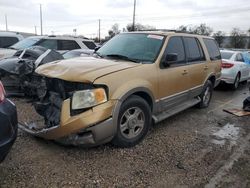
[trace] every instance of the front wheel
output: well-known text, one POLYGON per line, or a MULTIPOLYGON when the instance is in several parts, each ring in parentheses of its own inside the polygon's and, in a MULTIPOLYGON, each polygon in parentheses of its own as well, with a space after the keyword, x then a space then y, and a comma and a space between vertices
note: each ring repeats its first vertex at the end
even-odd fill
POLYGON ((146 135, 148 131, 151 124, 151 112, 150 108, 148 104, 145 100, 138 96, 134 95, 126 100, 121 106, 118 118, 117 127, 117 131, 115 136, 112 142, 115 146, 122 147, 131 147, 139 143, 146 135))
POLYGON ((205 84, 202 92, 200 96, 201 100, 199 104, 198 105, 199 108, 204 108, 208 107, 212 97, 213 87, 213 85, 211 81, 209 79, 205 84))

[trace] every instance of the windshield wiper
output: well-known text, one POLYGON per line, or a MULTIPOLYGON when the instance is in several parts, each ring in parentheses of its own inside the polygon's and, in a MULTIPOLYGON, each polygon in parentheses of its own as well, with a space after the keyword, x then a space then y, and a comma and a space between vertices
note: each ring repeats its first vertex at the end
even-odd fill
POLYGON ((104 56, 108 57, 112 57, 117 58, 124 60, 132 61, 133 62, 139 63, 141 62, 137 59, 130 58, 126 56, 118 54, 109 54, 104 56))

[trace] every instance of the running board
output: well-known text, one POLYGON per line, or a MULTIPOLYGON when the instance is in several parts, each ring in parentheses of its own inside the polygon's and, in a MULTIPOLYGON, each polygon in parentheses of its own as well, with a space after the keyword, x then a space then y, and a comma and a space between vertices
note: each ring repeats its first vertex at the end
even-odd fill
POLYGON ((195 98, 183 103, 180 105, 174 107, 168 110, 164 111, 159 114, 155 115, 153 115, 154 122, 157 123, 163 120, 180 112, 193 106, 197 104, 202 100, 198 97, 199 98, 195 98))

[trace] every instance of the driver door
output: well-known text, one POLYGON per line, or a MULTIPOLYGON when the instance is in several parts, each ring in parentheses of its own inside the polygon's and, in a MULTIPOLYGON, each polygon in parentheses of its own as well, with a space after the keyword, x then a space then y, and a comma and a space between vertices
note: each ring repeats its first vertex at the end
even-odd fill
POLYGON ((166 55, 169 54, 177 54, 177 61, 176 61, 170 65, 164 67, 162 62, 159 71, 159 93, 161 108, 162 111, 170 108, 188 100, 189 88, 189 79, 188 66, 186 62, 186 57, 183 40, 181 36, 174 36, 170 38, 169 38, 167 46, 164 53, 163 59, 162 61, 166 60, 166 55))

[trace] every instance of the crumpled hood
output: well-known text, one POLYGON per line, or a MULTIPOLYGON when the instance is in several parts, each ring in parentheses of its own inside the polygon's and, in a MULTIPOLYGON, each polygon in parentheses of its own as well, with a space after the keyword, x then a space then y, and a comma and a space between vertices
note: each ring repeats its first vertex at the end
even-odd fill
POLYGON ((138 66, 142 65, 140 64, 121 60, 105 59, 98 58, 92 57, 79 57, 77 58, 72 58, 72 59, 56 61, 51 63, 46 64, 41 66, 36 69, 36 73, 45 76, 52 78, 57 78, 68 81, 79 82, 94 82, 94 80, 98 78, 111 73, 138 66))
POLYGON ((16 52, 18 50, 10 49, 0 48, 0 60, 6 58, 13 56, 16 52))

